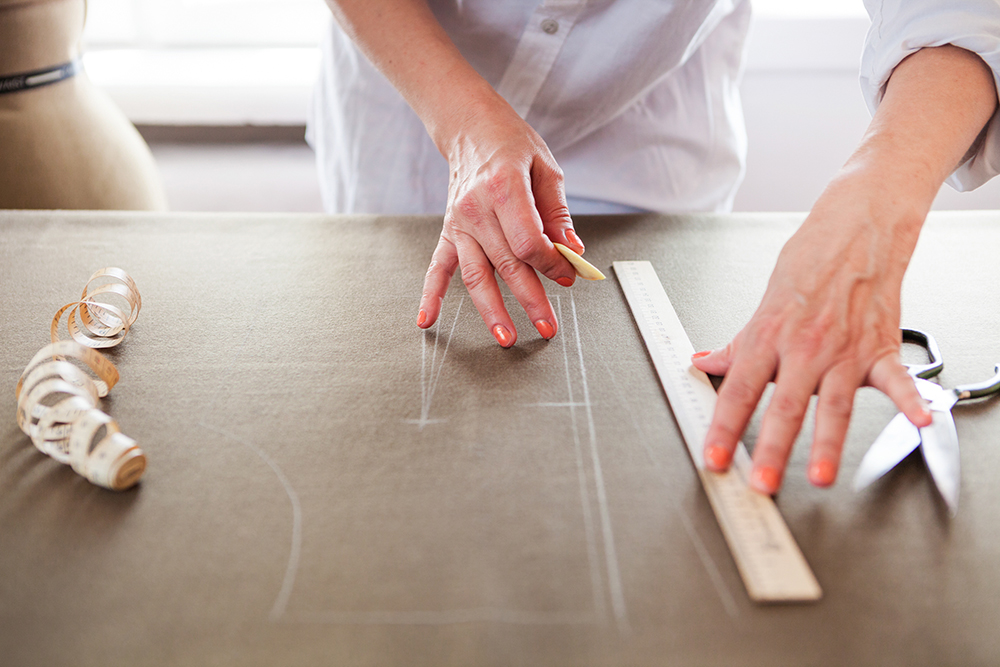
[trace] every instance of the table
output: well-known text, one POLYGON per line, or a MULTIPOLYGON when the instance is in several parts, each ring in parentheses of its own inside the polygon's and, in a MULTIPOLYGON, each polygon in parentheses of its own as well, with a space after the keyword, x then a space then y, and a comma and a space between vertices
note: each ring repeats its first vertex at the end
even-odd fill
MULTIPOLYGON (((804 479, 811 425, 804 429, 777 502, 825 592, 816 604, 759 606, 749 601, 699 483, 612 271, 613 259, 651 260, 697 350, 725 344, 754 311, 780 247, 803 218, 793 214, 585 217, 576 222, 591 261, 612 277, 603 283, 547 284, 562 326, 558 337, 546 343, 517 312, 518 344, 508 351, 497 347, 458 281, 445 299, 440 324, 425 333, 414 325, 423 275, 440 227, 435 218, 34 212, 0 212, 0 272, 3 288, 0 381, 0 654, 7 665, 531 664, 928 665, 1000 664, 1000 446, 1000 406, 988 401, 955 409, 964 458, 960 514, 951 521, 918 456, 864 493, 854 494, 849 482, 866 448, 896 410, 874 389, 859 390, 839 482, 830 490, 814 489, 804 479), (54 310, 76 297, 90 273, 109 264, 131 272, 143 296, 143 311, 123 344, 110 353, 122 376, 103 406, 146 451, 150 465, 139 487, 120 494, 97 488, 34 449, 15 424, 13 387, 25 364, 45 342, 54 310)), ((945 357, 944 385, 983 380, 1000 359, 1000 212, 932 214, 904 285, 903 323, 935 333, 945 357)), ((759 411, 745 438, 752 447, 759 425, 759 411)))

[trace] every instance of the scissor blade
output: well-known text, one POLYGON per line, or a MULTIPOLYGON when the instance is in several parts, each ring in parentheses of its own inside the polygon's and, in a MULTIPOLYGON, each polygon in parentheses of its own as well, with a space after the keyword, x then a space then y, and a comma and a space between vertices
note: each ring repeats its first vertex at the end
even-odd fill
POLYGON ((921 442, 920 431, 902 413, 898 413, 883 430, 862 459, 854 479, 854 490, 860 491, 885 474, 912 452, 921 442))
POLYGON ((933 420, 931 425, 920 429, 920 434, 923 457, 939 491, 948 506, 951 516, 956 516, 958 507, 960 482, 960 457, 957 432, 950 410, 932 410, 933 420))

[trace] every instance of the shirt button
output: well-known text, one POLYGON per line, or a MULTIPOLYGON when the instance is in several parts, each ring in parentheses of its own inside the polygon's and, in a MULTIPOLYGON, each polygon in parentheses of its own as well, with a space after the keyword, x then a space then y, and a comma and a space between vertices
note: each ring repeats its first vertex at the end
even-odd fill
POLYGON ((559 24, 556 20, 550 19, 544 19, 540 25, 542 30, 547 34, 551 35, 556 33, 559 29, 559 24))

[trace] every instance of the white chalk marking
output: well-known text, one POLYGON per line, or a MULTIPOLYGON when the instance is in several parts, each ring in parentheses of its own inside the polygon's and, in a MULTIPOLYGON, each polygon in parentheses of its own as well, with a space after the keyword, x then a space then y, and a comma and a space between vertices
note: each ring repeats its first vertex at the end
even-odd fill
MULTIPOLYGON (((602 593, 603 587, 600 573, 597 563, 597 553, 595 535, 586 476, 583 464, 582 449, 578 428, 575 408, 577 404, 574 400, 570 370, 567 336, 562 335, 564 361, 574 446, 584 524, 595 609, 600 619, 605 619, 607 615, 605 601, 602 593)), ((557 297, 558 318, 562 321, 562 303, 561 298, 557 297)))
POLYGON ((586 373, 574 296, 571 290, 570 296, 575 335, 587 414, 591 456, 593 465, 601 520, 612 606, 620 631, 629 632, 626 607, 614 542, 606 491, 596 440, 596 433, 589 393, 589 386, 586 373))
POLYGON ((281 588, 269 614, 269 618, 272 622, 278 620, 285 612, 294 584, 300 560, 302 533, 302 514, 301 507, 297 494, 289 481, 281 469, 265 452, 250 441, 242 438, 230 432, 199 422, 200 426, 244 445, 256 454, 274 473, 284 488, 292 507, 293 516, 292 541, 287 565, 281 588))

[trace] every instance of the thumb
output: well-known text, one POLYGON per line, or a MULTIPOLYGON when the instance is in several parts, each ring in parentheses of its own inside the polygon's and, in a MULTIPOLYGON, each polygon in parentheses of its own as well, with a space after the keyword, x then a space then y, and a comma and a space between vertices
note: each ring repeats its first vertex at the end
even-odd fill
POLYGON ((585 249, 583 243, 575 232, 572 219, 567 205, 562 171, 554 161, 538 158, 531 169, 532 187, 536 207, 542 220, 544 234, 552 241, 563 244, 578 254, 582 254, 585 249))
POLYGON ((724 376, 728 371, 732 362, 733 352, 733 346, 731 342, 730 344, 724 347, 709 351, 698 352, 693 355, 691 360, 693 365, 698 369, 711 375, 720 376, 724 376))

